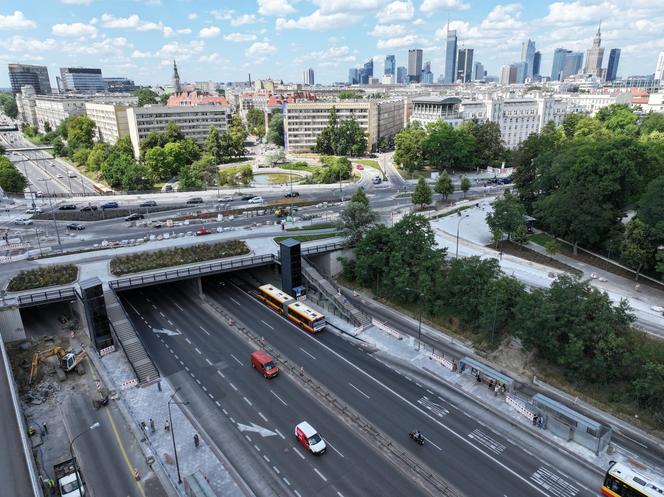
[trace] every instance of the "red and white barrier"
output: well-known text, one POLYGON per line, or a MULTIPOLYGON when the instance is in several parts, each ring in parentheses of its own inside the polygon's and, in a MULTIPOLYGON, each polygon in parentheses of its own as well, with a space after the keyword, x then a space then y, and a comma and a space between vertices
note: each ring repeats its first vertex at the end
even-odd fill
POLYGON ((514 409, 528 419, 532 421, 535 415, 535 413, 528 409, 523 402, 520 401, 513 397, 509 393, 505 397, 506 402, 514 409))
POLYGON ((431 353, 429 358, 438 362, 447 368, 451 371, 455 370, 454 369, 454 364, 452 360, 440 355, 435 353, 431 353))
POLYGON ((120 383, 120 389, 122 390, 126 390, 130 388, 134 387, 138 385, 138 380, 136 379, 130 379, 132 380, 127 380, 120 383))

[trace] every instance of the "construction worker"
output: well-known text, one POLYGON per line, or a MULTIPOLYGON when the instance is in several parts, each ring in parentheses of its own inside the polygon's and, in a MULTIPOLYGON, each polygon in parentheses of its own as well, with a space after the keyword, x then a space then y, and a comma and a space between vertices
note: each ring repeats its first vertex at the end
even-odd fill
POLYGON ((165 428, 164 428, 166 432, 170 431, 170 424, 169 420, 166 420, 165 424, 165 428))
POLYGON ((198 448, 200 444, 200 442, 198 434, 194 434, 194 443, 196 448, 198 448))

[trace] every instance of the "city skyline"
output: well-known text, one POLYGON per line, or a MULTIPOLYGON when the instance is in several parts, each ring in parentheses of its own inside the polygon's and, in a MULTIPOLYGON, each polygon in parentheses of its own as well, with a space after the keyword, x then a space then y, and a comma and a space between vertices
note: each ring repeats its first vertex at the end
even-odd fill
MULTIPOLYGON (((408 50, 421 49, 436 79, 445 74, 446 27, 456 32, 459 47, 472 48, 489 75, 499 76, 502 66, 521 60, 522 43, 532 39, 541 55, 540 74, 550 74, 556 47, 584 53, 593 45, 598 23, 602 21, 602 47, 622 49, 617 77, 653 73, 659 52, 664 48, 664 36, 658 28, 664 21, 664 15, 655 0, 636 0, 627 8, 617 0, 550 2, 533 5, 490 1, 434 0, 397 1, 373 0, 311 0, 294 2, 269 0, 223 2, 225 9, 212 2, 170 2, 155 0, 111 4, 94 0, 54 0, 46 3, 29 0, 17 7, 0 9, 0 42, 7 48, 0 56, 0 62, 47 65, 53 88, 58 88, 55 79, 62 67, 100 67, 105 77, 127 76, 138 84, 169 84, 172 72, 172 60, 176 58, 183 83, 203 80, 238 81, 268 77, 301 83, 303 70, 314 69, 317 83, 346 81, 349 67, 359 67, 372 59, 374 77, 383 75, 385 56, 396 55, 395 66, 407 66, 408 50)), ((10 87, 7 72, 0 72, 0 87, 10 87)))

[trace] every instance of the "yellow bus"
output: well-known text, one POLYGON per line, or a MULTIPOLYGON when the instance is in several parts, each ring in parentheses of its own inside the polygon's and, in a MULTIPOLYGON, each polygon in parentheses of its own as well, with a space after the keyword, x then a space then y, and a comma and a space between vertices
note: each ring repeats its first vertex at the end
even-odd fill
POLYGON ((611 464, 606 474, 603 484, 600 489, 602 494, 607 497, 662 497, 664 494, 664 479, 659 475, 653 473, 645 468, 637 470, 629 465, 622 463, 611 461, 611 464))
POLYGON ((286 316, 289 320, 310 333, 316 333, 323 330, 326 325, 325 316, 300 302, 273 285, 263 285, 258 288, 259 292, 258 298, 272 309, 286 316))

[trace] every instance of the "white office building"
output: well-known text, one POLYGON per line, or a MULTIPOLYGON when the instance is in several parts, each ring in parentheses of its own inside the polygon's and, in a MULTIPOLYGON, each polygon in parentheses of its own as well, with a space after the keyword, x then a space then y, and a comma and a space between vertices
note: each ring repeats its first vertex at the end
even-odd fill
POLYGON ((198 143, 203 144, 208 135, 210 128, 217 128, 221 133, 226 132, 231 115, 228 107, 219 105, 172 106, 150 105, 142 107, 131 107, 126 110, 130 136, 136 157, 139 157, 140 152, 139 143, 151 132, 163 132, 170 121, 176 124, 185 137, 190 137, 198 143))
POLYGON ((410 122, 418 122, 424 126, 435 121, 442 120, 450 124, 454 127, 459 126, 463 121, 463 117, 460 110, 461 99, 454 97, 438 97, 428 96, 426 97, 417 97, 412 99, 412 112, 410 116, 410 122))
POLYGON ((118 139, 125 136, 129 136, 129 128, 127 114, 128 105, 112 104, 92 102, 85 102, 85 113, 96 123, 96 140, 99 142, 107 143, 112 145, 116 143, 118 139))
POLYGON ((35 101, 36 93, 34 89, 31 85, 26 85, 21 88, 20 93, 16 94, 16 101, 18 113, 18 119, 23 122, 33 127, 37 127, 38 126, 36 110, 36 103, 35 101))
POLYGON ((658 59, 655 71, 654 78, 655 80, 664 81, 664 51, 663 51, 659 53, 658 59))

